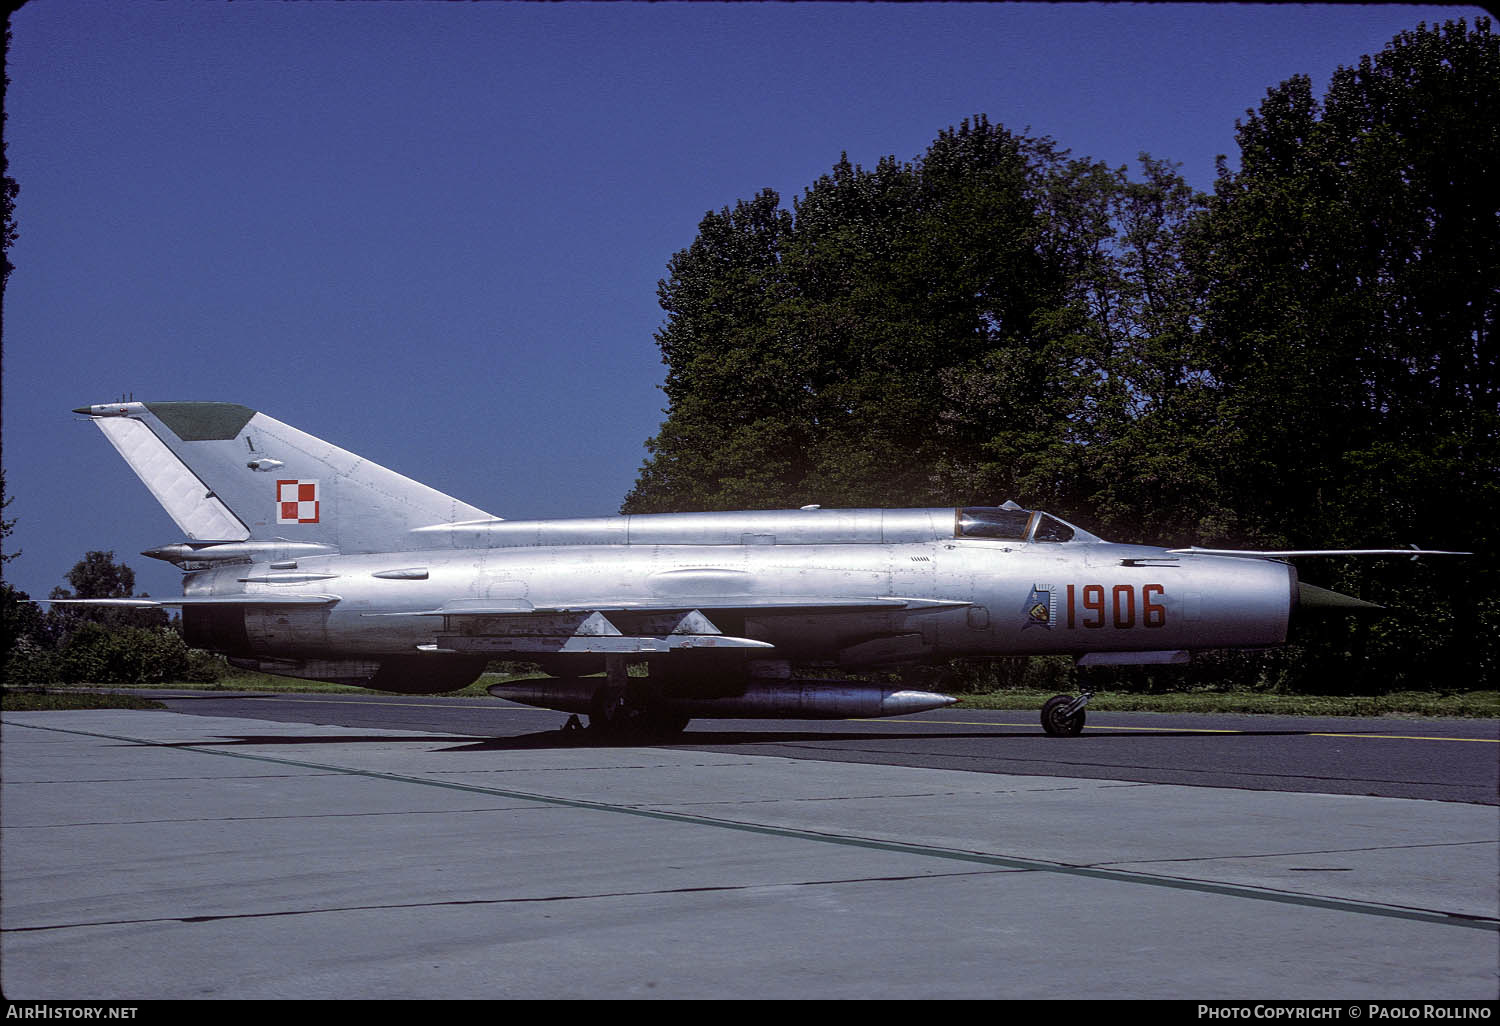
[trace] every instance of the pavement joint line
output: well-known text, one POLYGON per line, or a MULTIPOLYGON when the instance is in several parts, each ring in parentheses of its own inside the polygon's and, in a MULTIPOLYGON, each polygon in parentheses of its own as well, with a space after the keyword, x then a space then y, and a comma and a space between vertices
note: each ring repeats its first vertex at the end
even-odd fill
POLYGON ((178 922, 192 924, 231 920, 274 918, 355 912, 493 905, 549 903, 748 891, 767 888, 808 888, 867 883, 918 882, 990 875, 1011 870, 977 869, 957 872, 895 875, 806 880, 775 884, 753 883, 673 887, 648 890, 487 898, 452 899, 421 902, 283 909, 263 912, 213 913, 185 916, 162 916, 138 919, 83 921, 0 928, 0 933, 20 933, 178 922))
POLYGON ((131 743, 140 746, 232 758, 513 799, 571 809, 618 814, 683 825, 712 827, 760 835, 1020 870, 1048 873, 1119 883, 1129 883, 1342 912, 1482 930, 1500 934, 1500 919, 1372 904, 1348 899, 1324 898, 1248 886, 1205 882, 1113 869, 1105 869, 908 843, 782 827, 476 785, 218 749, 210 742, 186 744, 10 721, 6 724, 31 729, 131 743))
POLYGON ((1495 839, 1441 842, 1401 845, 1386 845, 1352 848, 1312 849, 1307 850, 1259 852, 1233 855, 1211 855, 1164 859, 1143 859, 1094 863, 1101 865, 1160 863, 1192 863, 1246 859, 1270 859, 1313 856, 1338 855, 1420 849, 1496 845, 1495 839))
MULTIPOLYGON (((285 815, 176 817, 140 820, 111 820, 81 821, 11 826, 6 830, 58 830, 107 827, 169 825, 196 823, 242 823, 305 820, 322 821, 342 819, 377 818, 397 816, 452 815, 459 810, 427 809, 401 809, 375 812, 322 812, 315 814, 289 814, 285 815)), ((496 806, 463 810, 457 814, 472 815, 519 811, 520 806, 496 806)))

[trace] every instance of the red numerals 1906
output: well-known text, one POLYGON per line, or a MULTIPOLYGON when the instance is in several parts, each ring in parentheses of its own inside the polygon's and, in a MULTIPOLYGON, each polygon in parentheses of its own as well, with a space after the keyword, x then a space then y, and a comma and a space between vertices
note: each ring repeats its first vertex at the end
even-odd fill
POLYGON ((1070 629, 1079 626, 1095 630, 1110 625, 1118 629, 1127 629, 1139 626, 1150 628, 1164 627, 1166 620, 1166 608, 1160 601, 1164 596, 1164 585, 1148 583, 1137 590, 1136 586, 1127 584, 1117 585, 1106 591, 1105 585, 1093 584, 1079 587, 1071 584, 1067 586, 1066 624, 1070 629))

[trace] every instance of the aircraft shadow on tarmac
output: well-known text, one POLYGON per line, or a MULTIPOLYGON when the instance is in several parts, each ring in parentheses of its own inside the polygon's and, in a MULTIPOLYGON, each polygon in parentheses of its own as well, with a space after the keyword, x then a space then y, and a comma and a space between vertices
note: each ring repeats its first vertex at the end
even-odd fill
POLYGON ((1209 735, 1195 731, 1112 732, 1107 730, 1090 731, 1075 738, 1049 739, 1039 731, 852 732, 807 730, 785 731, 691 731, 670 738, 600 737, 588 731, 549 730, 509 736, 486 737, 475 735, 412 734, 250 735, 225 735, 201 740, 163 743, 161 747, 277 747, 317 745, 355 746, 398 743, 453 745, 444 752, 475 752, 523 750, 659 747, 663 748, 839 742, 971 740, 1004 741, 1044 740, 1061 755, 1068 745, 1102 739, 1198 738, 1302 736, 1317 733, 1309 730, 1249 731, 1209 735))
POLYGON ((579 738, 558 730, 480 740, 449 751, 490 751, 514 749, 609 748, 645 747, 682 748, 745 746, 792 745, 800 743, 973 740, 1006 742, 1043 740, 1056 755, 1066 751, 1070 744, 1103 739, 1199 738, 1238 736, 1300 736, 1316 733, 1312 731, 1246 731, 1228 735, 1209 735, 1194 731, 1113 732, 1108 730, 1088 731, 1076 737, 1063 739, 1047 737, 1041 730, 1018 730, 1008 731, 983 730, 979 731, 859 732, 806 730, 786 731, 692 731, 670 738, 641 739, 619 738, 598 739, 585 732, 579 738))

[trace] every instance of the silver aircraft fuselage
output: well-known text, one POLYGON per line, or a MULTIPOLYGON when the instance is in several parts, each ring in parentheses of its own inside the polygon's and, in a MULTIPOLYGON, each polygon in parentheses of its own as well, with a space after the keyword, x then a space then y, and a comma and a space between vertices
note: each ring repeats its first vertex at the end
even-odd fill
MULTIPOLYGON (((1173 554, 1162 548, 1107 543, 1074 528, 1066 541, 968 536, 960 534, 961 510, 804 510, 644 515, 552 521, 495 521, 419 530, 433 546, 372 555, 315 555, 194 570, 186 580, 185 595, 269 599, 337 594, 336 604, 248 607, 234 655, 279 659, 377 659, 416 652, 604 653, 604 647, 566 646, 571 618, 599 611, 631 638, 659 636, 663 609, 698 610, 725 634, 766 643, 775 653, 745 648, 744 654, 854 668, 964 656, 1167 653, 1207 648, 1268 646, 1283 643, 1297 591, 1293 568, 1279 561, 1173 554)), ((228 642, 230 635, 204 636, 210 605, 186 611, 190 641, 228 642)), ((668 649, 644 645, 630 650, 643 655, 668 649)))

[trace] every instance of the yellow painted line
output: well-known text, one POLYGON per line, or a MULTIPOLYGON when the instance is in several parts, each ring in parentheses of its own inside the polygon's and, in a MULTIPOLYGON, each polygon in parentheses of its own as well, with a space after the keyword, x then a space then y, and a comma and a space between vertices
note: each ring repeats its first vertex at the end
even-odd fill
POLYGON ((1101 725, 1097 724, 1092 727, 1085 725, 1085 730, 1091 729, 1112 731, 1117 730, 1130 730, 1180 733, 1185 732, 1221 734, 1244 734, 1253 732, 1235 729, 1213 728, 1155 727, 1101 725))
POLYGON ((1381 735, 1358 733, 1309 732, 1309 736, 1317 736, 1351 738, 1373 738, 1434 741, 1466 741, 1496 744, 1500 744, 1500 739, 1431 736, 1389 735, 1381 735))
MULTIPOLYGON (((987 721, 959 721, 947 720, 937 721, 883 718, 861 718, 856 722, 884 723, 889 725, 915 723, 945 726, 958 726, 1019 727, 1041 729, 1038 721, 1018 723, 987 721)), ((1226 729, 1172 727, 1110 726, 1098 725, 1091 727, 1086 725, 1083 729, 1152 731, 1214 733, 1229 734, 1248 733, 1245 731, 1226 729)))
MULTIPOLYGON (((488 704, 475 705, 467 703, 455 706, 449 702, 407 701, 379 701, 365 700, 352 695, 345 698, 331 697, 303 697, 286 694, 268 694, 264 697, 282 698, 287 700, 309 704, 347 704, 348 699, 362 699, 356 704, 363 705, 406 707, 441 708, 449 709, 462 708, 481 710, 495 708, 488 704)), ((518 705, 510 711, 547 712, 557 712, 553 710, 518 705)))
MULTIPOLYGON (((1166 726, 1127 726, 1094 724, 1085 726, 1084 730, 1230 734, 1254 734, 1260 732, 1234 729, 1196 728, 1166 726)), ((1445 741, 1475 741, 1485 743, 1500 744, 1500 739, 1407 735, 1383 735, 1355 732, 1309 732, 1302 732, 1306 736, 1445 741)), ((1035 723, 1013 723, 986 721, 961 721, 945 720, 939 721, 900 719, 899 723, 916 723, 945 726, 963 725, 968 726, 1037 727, 1035 723)), ((859 721, 889 723, 896 722, 885 718, 877 719, 866 718, 859 721)), ((1278 733, 1299 733, 1294 731, 1278 731, 1278 733)))

